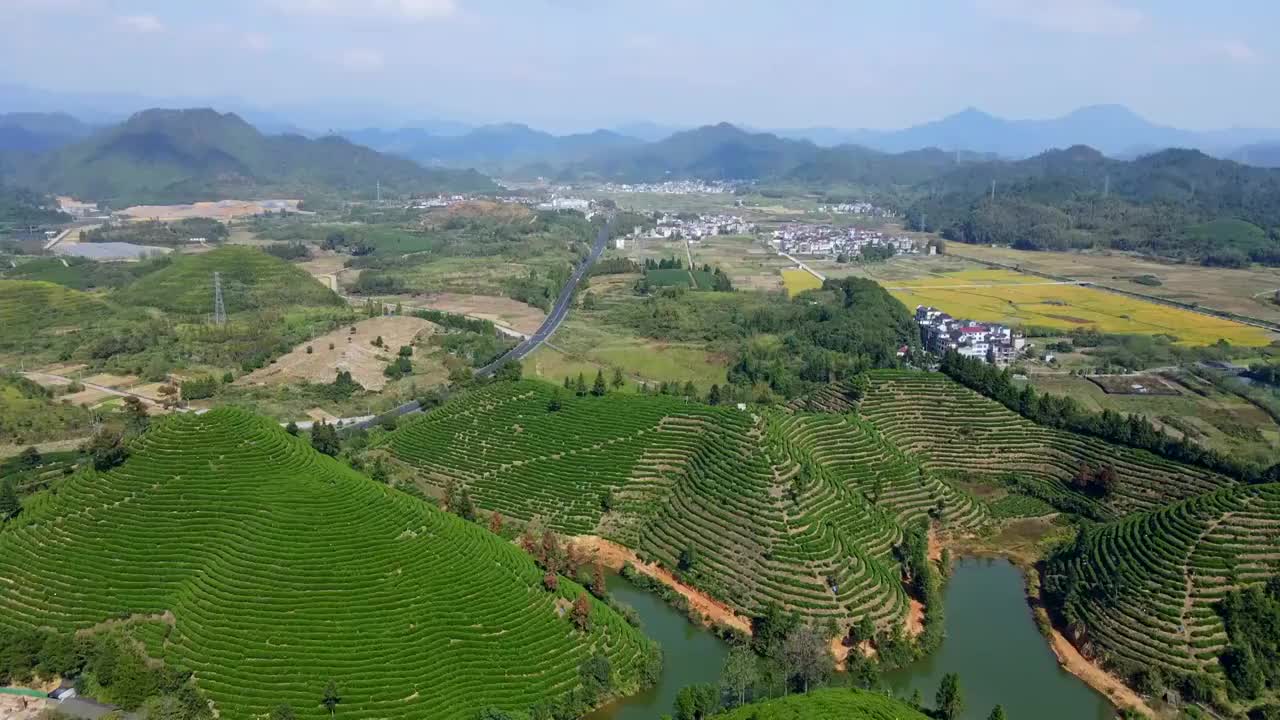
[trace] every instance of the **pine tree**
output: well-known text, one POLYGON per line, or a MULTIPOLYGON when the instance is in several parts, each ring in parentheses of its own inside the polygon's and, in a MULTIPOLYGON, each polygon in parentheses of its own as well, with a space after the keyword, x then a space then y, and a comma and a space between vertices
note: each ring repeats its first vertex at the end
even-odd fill
POLYGON ((341 698, 334 680, 330 679, 325 688, 321 703, 325 708, 329 710, 332 718, 335 714, 336 706, 341 702, 341 698))
POLYGON ((713 405, 719 405, 721 402, 721 392, 718 384, 713 384, 710 389, 707 400, 708 404, 713 405))
POLYGON ((18 497, 15 484, 12 478, 6 478, 0 484, 0 521, 7 520, 18 515, 22 509, 19 497, 18 497))
POLYGON ((572 383, 569 377, 565 376, 563 384, 563 388, 566 390, 572 390, 572 383))
POLYGON ((940 720, 955 720, 960 717, 964 709, 963 693, 960 687, 958 675, 954 673, 945 674, 935 697, 935 711, 940 720))
POLYGON ((996 705, 993 709, 988 717, 988 720, 1007 720, 1006 714, 1001 705, 996 705))
POLYGON ((587 388, 584 376, 581 372, 577 379, 575 387, 575 392, 577 396, 582 397, 587 395, 587 388))
POLYGON ((620 368, 615 368, 613 374, 612 385, 614 389, 620 389, 625 385, 625 381, 623 377, 623 374, 620 368))
POLYGON ((599 397, 605 395, 607 391, 607 388, 602 369, 599 369, 591 390, 592 395, 599 397))
POLYGON ((598 597, 604 599, 607 594, 607 588, 604 570, 603 566, 598 559, 593 568, 591 587, 592 592, 598 597))

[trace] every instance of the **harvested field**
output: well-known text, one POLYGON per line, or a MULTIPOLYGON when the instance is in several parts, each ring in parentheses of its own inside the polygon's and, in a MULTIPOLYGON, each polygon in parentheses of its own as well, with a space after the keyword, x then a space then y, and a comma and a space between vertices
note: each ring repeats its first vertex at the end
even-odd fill
POLYGON ((1116 395, 1164 395, 1175 396, 1181 394, 1178 389, 1161 378, 1153 375, 1126 375, 1122 376, 1089 376, 1088 379, 1102 389, 1105 393, 1116 395))
POLYGON ((540 327, 547 315, 540 309, 509 298, 446 292, 413 297, 405 301, 405 305, 432 309, 484 319, 508 327, 525 334, 532 334, 540 327))
POLYGON ((339 369, 349 371, 356 382, 369 390, 381 390, 388 382, 382 371, 393 360, 400 346, 411 345, 417 336, 434 332, 435 325, 418 317, 401 316, 368 318, 351 326, 346 326, 301 344, 273 363, 237 380, 237 384, 276 384, 305 380, 311 382, 332 382, 339 369), (381 335, 384 347, 375 347, 372 342, 381 335))

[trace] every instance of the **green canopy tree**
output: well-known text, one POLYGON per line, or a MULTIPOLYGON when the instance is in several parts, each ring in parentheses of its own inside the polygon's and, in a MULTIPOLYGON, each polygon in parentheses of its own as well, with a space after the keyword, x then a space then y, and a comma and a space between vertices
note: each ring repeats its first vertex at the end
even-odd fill
POLYGON ((941 720, 955 720, 959 718, 965 706, 962 690, 960 686, 958 675, 954 673, 945 674, 935 697, 935 711, 941 720))

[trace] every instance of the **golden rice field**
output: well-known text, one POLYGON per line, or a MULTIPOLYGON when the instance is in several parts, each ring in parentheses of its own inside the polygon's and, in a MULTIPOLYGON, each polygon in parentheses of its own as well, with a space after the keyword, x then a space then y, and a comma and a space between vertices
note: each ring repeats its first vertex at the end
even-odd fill
POLYGON ((781 270, 783 282, 788 296, 794 296, 802 292, 820 288, 823 283, 810 273, 801 269, 791 268, 781 270))
POLYGON ((1208 345, 1224 339, 1236 345, 1263 346, 1271 344, 1272 336, 1263 329, 1231 321, 1095 289, 1066 284, 1053 284, 1040 278, 1006 270, 968 270, 907 281, 885 283, 891 293, 911 309, 919 305, 934 306, 956 317, 1009 324, 1070 329, 1091 327, 1103 332, 1121 334, 1174 335, 1183 345, 1208 345))

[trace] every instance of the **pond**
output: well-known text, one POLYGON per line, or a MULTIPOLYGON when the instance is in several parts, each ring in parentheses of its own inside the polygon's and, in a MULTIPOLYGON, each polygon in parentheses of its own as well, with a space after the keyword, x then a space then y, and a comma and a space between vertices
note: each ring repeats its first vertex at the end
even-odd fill
POLYGON ((1109 720, 1116 715, 1106 698, 1060 667, 1045 638, 1039 632, 1025 598, 1024 581, 1020 570, 1005 559, 967 559, 958 561, 944 594, 946 638, 938 652, 886 677, 886 681, 898 697, 909 697, 918 689, 925 705, 930 707, 944 673, 957 672, 967 708, 961 720, 985 720, 995 704, 1002 704, 1009 718, 1035 718, 1039 720, 1109 720))
POLYGON ((619 601, 635 608, 641 619, 644 633, 662 645, 664 660, 661 678, 656 685, 638 694, 624 698, 587 716, 587 720, 655 720, 662 715, 672 713, 675 696, 683 687, 698 683, 717 683, 728 652, 728 646, 712 633, 690 621, 655 595, 639 588, 617 575, 610 575, 607 581, 610 592, 619 601))

